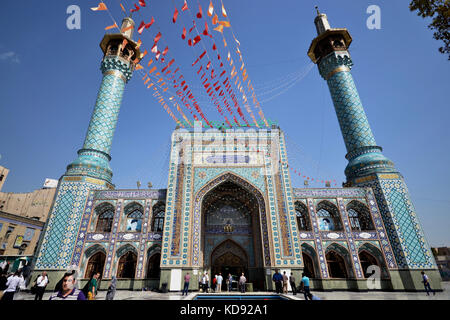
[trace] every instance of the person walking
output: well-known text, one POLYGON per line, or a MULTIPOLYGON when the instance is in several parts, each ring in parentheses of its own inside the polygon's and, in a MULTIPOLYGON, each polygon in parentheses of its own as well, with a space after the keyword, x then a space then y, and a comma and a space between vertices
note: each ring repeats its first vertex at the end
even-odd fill
MULTIPOLYGON (((2 270, 4 269, 0 270, 0 301, 3 296, 4 291, 7 287, 6 285, 7 281, 7 277, 6 272, 5 272, 2 270)), ((6 265, 6 262, 5 263, 6 265)))
POLYGON ((18 288, 21 280, 19 276, 21 272, 17 271, 15 273, 7 278, 6 286, 7 288, 5 289, 1 300, 4 301, 9 301, 14 300, 14 295, 18 288))
POLYGON ((47 274, 44 270, 41 275, 36 279, 35 289, 36 291, 34 300, 42 300, 45 290, 46 287, 49 282, 47 274))
POLYGON ((241 277, 239 279, 239 284, 241 292, 241 293, 245 293, 245 291, 246 287, 245 289, 247 279, 246 278, 244 275, 244 273, 242 273, 241 277))
POLYGON ((310 300, 323 300, 318 297, 310 293, 308 293, 308 296, 310 300))
POLYGON ((75 270, 64 273, 62 280, 62 284, 61 289, 50 296, 49 300, 87 300, 83 292, 75 287, 76 285, 76 281, 75 270))
POLYGON ((205 274, 205 292, 209 292, 209 276, 207 271, 205 274))
POLYGON ((217 279, 217 275, 216 274, 212 280, 212 283, 211 288, 213 292, 216 292, 217 279))
POLYGON ((288 275, 287 277, 285 270, 283 273, 283 293, 287 294, 288 292, 288 275))
POLYGON ((232 286, 233 278, 231 274, 232 273, 229 273, 227 282, 228 284, 228 292, 231 292, 232 290, 232 286))
POLYGON ((22 274, 24 278, 25 282, 25 287, 28 287, 29 281, 30 283, 31 267, 30 265, 27 261, 22 269, 22 274))
POLYGON ((203 275, 201 283, 202 283, 202 288, 204 293, 206 293, 207 287, 207 282, 206 271, 203 275))
POLYGON ((429 292, 431 291, 435 296, 435 291, 431 288, 428 276, 423 271, 421 272, 424 285, 427 296, 429 296, 429 292))
POLYGON ((296 295, 296 290, 297 292, 295 281, 296 283, 296 280, 292 272, 291 273, 289 280, 290 284, 290 285, 292 289, 293 295, 296 295))
POLYGON ((303 291, 305 299, 306 300, 308 300, 308 294, 310 294, 310 280, 306 275, 305 273, 302 273, 302 278, 301 282, 303 283, 303 291))
POLYGON ((189 271, 184 277, 184 287, 182 293, 182 297, 185 293, 187 297, 188 294, 189 286, 191 275, 190 277, 189 271))
POLYGON ((282 292, 282 285, 283 277, 278 271, 278 269, 275 269, 275 274, 273 276, 273 281, 275 282, 276 292, 277 294, 281 294, 282 292))
POLYGON ((100 277, 100 273, 96 272, 98 273, 95 273, 92 279, 89 284, 88 289, 88 300, 95 300, 96 294, 97 296, 98 278, 100 277))
POLYGON ((112 278, 107 290, 107 292, 105 300, 113 300, 116 292, 117 282, 117 278, 114 276, 112 276, 112 278))
POLYGON ((221 293, 219 292, 221 292, 221 288, 223 280, 223 278, 220 272, 219 275, 217 277, 217 292, 221 293))

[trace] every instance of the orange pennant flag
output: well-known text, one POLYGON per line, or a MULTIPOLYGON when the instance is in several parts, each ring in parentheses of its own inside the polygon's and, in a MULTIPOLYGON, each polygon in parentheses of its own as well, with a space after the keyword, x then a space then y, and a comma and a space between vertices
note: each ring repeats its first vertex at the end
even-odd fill
POLYGON ((223 17, 227 17, 227 14, 223 4, 222 2, 222 13, 223 17))
POLYGON ((123 33, 129 30, 134 29, 134 25, 131 25, 121 30, 122 34, 123 33))
POLYGON ((140 48, 140 47, 142 43, 143 42, 139 39, 137 43, 137 47, 135 48, 140 48))
POLYGON ((215 28, 214 29, 215 31, 219 31, 217 32, 223 33, 223 30, 224 26, 222 25, 220 25, 215 28))
POLYGON ((219 21, 218 23, 223 26, 226 27, 231 27, 230 23, 227 21, 219 21))
POLYGON ((115 22, 114 25, 108 26, 104 29, 107 30, 109 30, 114 28, 118 28, 117 24, 115 22))
POLYGON ((146 49, 142 54, 141 52, 141 59, 145 57, 147 54, 148 53, 146 49))
POLYGON ((137 64, 135 70, 139 70, 144 68, 139 64, 137 64))
POLYGON ((151 88, 154 84, 155 83, 150 83, 147 88, 147 89, 151 88))
POLYGON ((214 9, 213 7, 212 0, 210 0, 210 2, 208 10, 208 15, 210 18, 213 14, 214 9))
POLYGON ((218 18, 217 14, 215 14, 212 20, 212 24, 215 25, 218 23, 218 18))
POLYGON ((150 78, 149 78, 145 80, 144 84, 147 84, 150 80, 150 78))
POLYGON ((223 38, 224 46, 225 47, 227 47, 227 43, 225 39, 226 38, 223 38))
POLYGON ((122 11, 126 13, 126 11, 124 7, 121 3, 119 3, 122 10, 122 11))
POLYGON ((151 67, 149 66, 153 63, 153 59, 151 59, 148 64, 148 67, 151 67))
POLYGON ((149 72, 149 74, 153 73, 157 68, 155 65, 149 72))
POLYGON ((102 3, 99 3, 98 7, 94 8, 91 8, 92 11, 102 11, 107 10, 107 8, 105 4, 106 3, 100 2, 102 3))

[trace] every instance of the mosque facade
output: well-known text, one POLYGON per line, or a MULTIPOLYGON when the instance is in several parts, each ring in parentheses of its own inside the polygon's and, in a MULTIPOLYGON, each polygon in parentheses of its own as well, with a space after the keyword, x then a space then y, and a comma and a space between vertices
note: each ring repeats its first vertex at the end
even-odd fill
MULTIPOLYGON (((253 290, 274 290, 272 276, 275 269, 292 273, 300 280, 302 272, 310 276, 312 289, 385 290, 424 290, 420 272, 425 271, 436 289, 440 289, 439 271, 418 219, 403 177, 376 143, 351 74, 353 63, 348 50, 352 40, 348 30, 331 28, 325 14, 318 13, 315 20, 318 36, 312 41, 308 54, 328 85, 347 150, 346 182, 343 188, 296 188, 291 183, 284 132, 277 126, 236 130, 206 130, 199 125, 189 130, 178 128, 172 133, 167 189, 117 190, 112 183, 112 171, 109 165, 111 145, 124 89, 141 57, 138 44, 132 40, 132 29, 124 33, 106 35, 100 45, 104 55, 101 65, 103 79, 83 147, 60 180, 54 202, 39 249, 35 272, 47 271, 54 284, 67 269, 78 269, 80 278, 87 279, 94 272, 100 272, 102 280, 118 277, 118 288, 129 289, 156 288, 177 291, 182 289, 184 275, 189 272, 192 277, 190 289, 198 290, 198 280, 203 273, 237 276, 244 272, 253 290)), ((124 18, 122 30, 134 23, 130 18, 124 18)))

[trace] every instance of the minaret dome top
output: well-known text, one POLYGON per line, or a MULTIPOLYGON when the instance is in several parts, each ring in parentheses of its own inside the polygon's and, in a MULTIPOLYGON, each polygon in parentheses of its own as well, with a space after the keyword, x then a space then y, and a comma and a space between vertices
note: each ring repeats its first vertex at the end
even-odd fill
POLYGON ((317 15, 314 21, 314 22, 316 26, 318 36, 319 35, 330 29, 331 29, 330 25, 328 21, 327 15, 323 13, 320 13, 317 6, 316 5, 317 15))

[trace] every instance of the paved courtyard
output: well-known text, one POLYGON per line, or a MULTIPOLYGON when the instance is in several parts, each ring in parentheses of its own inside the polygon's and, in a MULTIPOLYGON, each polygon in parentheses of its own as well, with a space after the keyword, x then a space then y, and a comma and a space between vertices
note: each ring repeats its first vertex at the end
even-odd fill
MULTIPOLYGON (((443 282, 442 285, 444 290, 441 292, 437 292, 435 296, 426 296, 426 292, 381 292, 377 291, 369 292, 349 292, 343 291, 323 292, 317 291, 312 293, 323 300, 450 300, 450 282, 443 282)), ((116 291, 115 300, 192 300, 200 292, 192 292, 187 296, 181 296, 181 293, 161 293, 145 291, 133 291, 119 290, 116 291)), ((34 296, 29 293, 23 292, 15 294, 15 300, 33 300, 34 296)), ((301 294, 293 295, 290 292, 286 297, 296 300, 304 300, 303 295, 301 294)), ((250 292, 245 295, 272 295, 272 292, 250 292)), ((104 300, 106 295, 106 291, 100 291, 96 299, 99 300, 104 300)), ((43 300, 48 300, 51 294, 50 291, 44 294, 43 300)), ((237 292, 227 293, 229 292, 224 292, 221 294, 230 295, 237 295, 237 292)))

